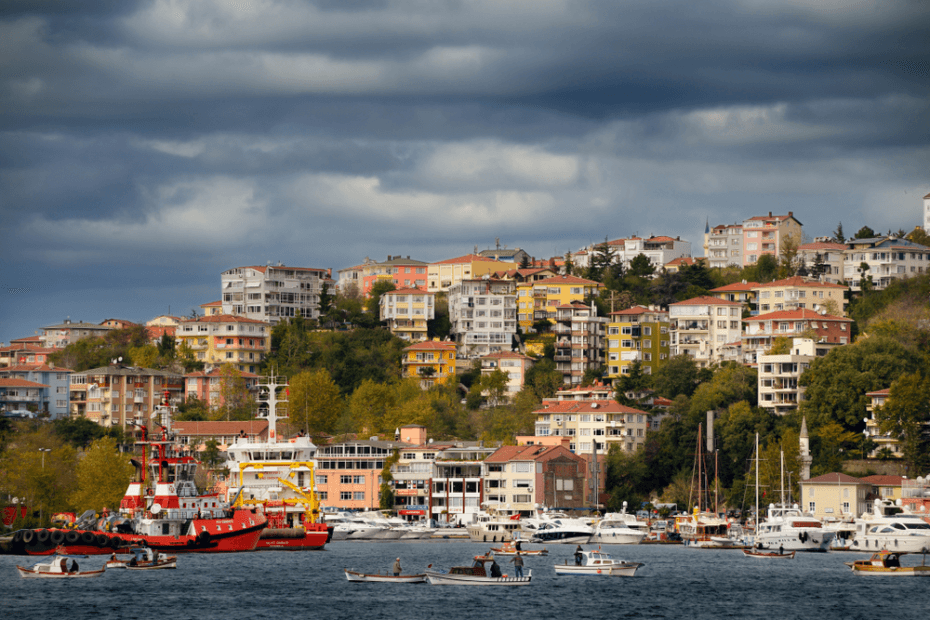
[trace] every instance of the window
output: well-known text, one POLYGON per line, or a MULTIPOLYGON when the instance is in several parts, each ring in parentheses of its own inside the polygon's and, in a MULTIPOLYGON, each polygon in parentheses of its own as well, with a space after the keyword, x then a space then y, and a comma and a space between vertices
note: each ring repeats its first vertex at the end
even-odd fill
POLYGON ((358 491, 353 493, 353 499, 357 501, 363 501, 365 498, 365 493, 362 491, 358 491))
POLYGON ((363 476, 354 476, 353 479, 353 484, 365 484, 365 477, 363 476))
POLYGON ((317 475, 316 474, 315 479, 316 484, 327 484, 328 479, 328 475, 317 475))
MULTIPOLYGON (((809 502, 808 512, 812 514, 816 514, 816 506, 815 502, 811 501, 812 502, 809 502)), ((813 489, 810 490, 813 491, 813 489)))
POLYGON ((347 491, 344 491, 340 492, 340 500, 347 501, 351 501, 352 499, 352 492, 347 491))
POLYGON ((353 477, 348 475, 344 475, 340 476, 340 483, 343 484, 352 484, 353 482, 353 477))

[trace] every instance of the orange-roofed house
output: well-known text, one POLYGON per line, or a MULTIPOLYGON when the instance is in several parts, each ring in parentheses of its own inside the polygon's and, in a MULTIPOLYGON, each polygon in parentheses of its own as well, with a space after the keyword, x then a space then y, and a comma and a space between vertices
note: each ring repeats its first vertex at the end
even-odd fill
POLYGON ((376 282, 383 281, 393 282, 396 289, 407 289, 412 288, 427 290, 427 269, 428 263, 398 255, 388 255, 387 260, 383 262, 368 261, 362 267, 360 292, 365 298, 369 297, 373 286, 376 282))
POLYGON ((270 348, 271 340, 271 325, 267 322, 234 315, 214 315, 185 320, 181 322, 176 331, 176 338, 179 345, 183 344, 190 348, 196 360, 211 366, 220 366, 228 362, 243 372, 255 373, 270 348))
POLYGON ((268 442, 268 420, 255 419, 246 421, 176 421, 172 423, 172 428, 177 434, 179 443, 190 446, 193 451, 202 451, 206 442, 211 439, 216 440, 220 450, 224 450, 231 444, 235 443, 238 438, 243 437, 252 442, 268 442))
POLYGON ((419 342, 427 339, 427 322, 435 317, 434 295, 421 289, 409 288, 402 288, 386 292, 380 298, 380 320, 387 322, 389 330, 398 337, 409 342, 419 342))
POLYGON ((451 342, 442 342, 431 340, 414 344, 404 349, 404 356, 402 360, 403 376, 418 379, 422 388, 427 389, 437 383, 445 383, 456 375, 456 345, 451 342))
POLYGON ((871 475, 863 477, 860 479, 873 485, 873 494, 883 499, 895 501, 903 498, 902 488, 905 478, 899 475, 892 475, 882 474, 880 475, 871 475))
POLYGON ((745 330, 742 336, 744 363, 755 363, 760 351, 764 352, 770 349, 775 338, 780 337, 794 338, 802 336, 806 332, 817 335, 815 357, 821 357, 835 346, 847 344, 851 341, 852 320, 847 318, 820 314, 810 309, 797 309, 762 314, 744 319, 745 330))
POLYGON ((726 360, 725 349, 732 348, 733 343, 741 341, 742 303, 709 296, 701 296, 669 305, 669 318, 671 335, 670 350, 671 356, 686 354, 693 358, 699 367, 708 367, 726 360))
POLYGON ((517 269, 519 263, 513 262, 499 261, 492 258, 474 254, 467 255, 436 262, 429 264, 427 271, 428 291, 433 292, 448 291, 451 287, 465 280, 478 279, 484 276, 489 276, 496 272, 517 269))
POLYGON ((536 360, 517 352, 505 351, 499 351, 481 357, 481 374, 490 374, 497 370, 504 372, 508 376, 506 391, 507 398, 512 399, 522 389, 527 371, 533 366, 536 360))
POLYGON ((842 283, 844 279, 844 272, 845 252, 848 246, 844 243, 823 240, 800 245, 798 249, 797 259, 810 277, 820 279, 827 283, 838 284, 842 283))
POLYGON ((210 316, 219 315, 223 314, 223 309, 222 300, 215 301, 206 303, 200 305, 201 310, 204 316, 210 316))
POLYGON ((708 293, 712 296, 729 301, 736 301, 743 304, 744 310, 748 310, 751 316, 758 314, 758 305, 757 294, 753 289, 759 285, 757 282, 748 282, 744 280, 742 282, 730 284, 712 289, 708 293))
POLYGON ((841 473, 834 472, 806 480, 801 480, 800 484, 802 499, 800 503, 802 509, 812 514, 815 518, 822 519, 826 518, 841 519, 845 517, 855 517, 869 511, 872 500, 872 484, 861 479, 841 473))
POLYGON ((765 216, 758 216, 747 219, 742 223, 743 243, 742 266, 755 264, 762 255, 770 255, 777 260, 781 258, 783 243, 789 237, 796 239, 799 244, 803 234, 802 225, 793 215, 793 211, 789 211, 786 215, 773 215, 771 211, 765 216))
POLYGON ((585 460, 561 445, 523 445, 519 446, 503 446, 484 459, 485 475, 485 503, 490 507, 505 510, 527 516, 533 513, 536 505, 557 506, 567 508, 581 508, 586 505, 585 482, 585 460))

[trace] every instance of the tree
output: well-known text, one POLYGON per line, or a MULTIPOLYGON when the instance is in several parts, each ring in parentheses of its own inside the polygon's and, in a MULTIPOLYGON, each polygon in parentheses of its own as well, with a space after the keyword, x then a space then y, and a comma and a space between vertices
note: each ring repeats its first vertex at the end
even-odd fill
POLYGON ((371 379, 365 379, 355 390, 349 398, 348 405, 356 431, 367 436, 384 432, 385 428, 383 422, 386 412, 396 401, 396 390, 389 384, 376 382, 371 379))
POLYGON ((575 266, 572 258, 571 251, 566 251, 564 258, 563 270, 565 275, 574 275, 575 270, 575 266))
POLYGON ((779 277, 783 279, 795 275, 797 268, 796 264, 798 251, 801 241, 801 235, 796 233, 786 235, 781 242, 780 253, 779 277))
POLYGON ((630 275, 640 278, 649 278, 654 274, 655 268, 650 259, 645 255, 640 253, 631 260, 627 273, 630 275))
POLYGON ((918 226, 915 229, 906 235, 905 239, 912 242, 926 247, 930 247, 930 235, 922 227, 918 226))
POLYGON ((77 461, 75 449, 61 440, 54 432, 51 426, 26 422, 15 425, 16 436, 15 443, 7 446, 0 459, 0 496, 18 498, 21 505, 31 510, 27 523, 45 527, 52 513, 71 509, 68 496, 75 487, 75 472, 77 461))
POLYGON ((915 371, 920 367, 921 357, 918 352, 888 338, 872 337, 859 340, 853 344, 835 348, 826 356, 814 359, 799 380, 799 385, 806 387, 805 398, 798 408, 814 427, 836 421, 848 430, 861 431, 864 427, 862 420, 867 414, 867 407, 870 403, 867 393, 889 387, 894 380, 904 374, 915 371))
POLYGON ((211 438, 206 441, 204 445, 204 449, 200 453, 200 461, 208 468, 212 471, 216 469, 223 461, 223 459, 219 449, 219 444, 216 439, 211 438))
POLYGON ((530 258, 528 254, 524 253, 521 258, 519 265, 519 269, 523 270, 531 268, 531 263, 530 258))
POLYGON ((870 273, 870 265, 866 262, 861 262, 858 270, 860 275, 859 287, 863 296, 868 295, 872 290, 874 288, 872 275, 870 273))
POLYGON ((645 462, 637 453, 624 452, 619 444, 613 443, 609 447, 606 459, 605 476, 605 489, 609 496, 607 506, 609 510, 618 511, 623 508, 623 503, 627 502, 628 506, 638 506, 647 498, 640 490, 648 472, 645 462))
POLYGON ((752 403, 757 402, 758 377, 756 370, 734 362, 725 363, 718 368, 711 379, 699 384, 691 397, 690 412, 692 421, 700 421, 709 410, 719 411, 725 409, 731 405, 741 401, 752 403))
POLYGON ((366 305, 368 312, 380 322, 380 302, 381 298, 385 293, 396 290, 397 287, 393 281, 388 279, 378 279, 371 287, 366 305))
POLYGON ((554 397, 557 390, 561 388, 564 382, 563 375, 557 368, 555 362, 548 358, 544 358, 536 362, 526 373, 524 377, 524 389, 530 388, 539 400, 554 397))
POLYGON ((839 243, 845 243, 846 239, 844 234, 842 222, 839 222, 838 226, 833 235, 835 240, 839 243))
POLYGON ((645 395, 652 385, 652 375, 644 373, 641 361, 637 360, 628 366, 629 373, 622 373, 617 379, 614 384, 616 401, 621 404, 632 407, 638 406, 639 402, 645 395))
POLYGON ((585 273, 585 277, 590 280, 601 282, 607 268, 616 261, 616 253, 605 236, 604 242, 595 246, 589 256, 589 263, 585 273))
POLYGON ((434 303, 434 318, 427 321, 427 333, 430 338, 436 338, 440 340, 445 340, 450 334, 452 327, 448 305, 448 299, 445 292, 440 292, 435 296, 434 303))
POLYGON ((154 345, 148 343, 140 347, 131 347, 128 351, 129 356, 132 361, 133 365, 144 368, 155 368, 159 366, 159 349, 154 345))
POLYGON ((252 406, 253 402, 250 396, 241 372, 232 365, 227 363, 220 367, 220 376, 219 393, 221 401, 218 406, 214 405, 215 409, 214 419, 237 420, 249 420, 252 416, 252 406))
POLYGON ((391 455, 385 459, 384 466, 381 472, 381 476, 382 482, 380 486, 379 501, 379 507, 383 510, 393 510, 395 501, 393 487, 391 483, 393 482, 393 476, 391 469, 400 460, 400 452, 395 449, 391 455))
POLYGON ((484 373, 476 384, 480 386, 481 393, 487 397, 489 404, 493 407, 500 405, 503 401, 506 394, 509 380, 509 375, 498 368, 490 373, 484 373))
POLYGON ((134 468, 128 455, 119 451, 117 443, 114 439, 108 437, 95 440, 77 464, 76 479, 76 487, 69 498, 70 504, 81 510, 90 508, 98 511, 105 507, 111 510, 117 509, 134 474, 134 468))
POLYGON ((690 398, 697 386, 698 380, 698 368, 692 357, 682 354, 668 359, 665 364, 661 365, 653 375, 653 386, 659 396, 672 399, 679 395, 684 395, 690 398))
POLYGON ((909 474, 914 475, 922 470, 927 461, 927 453, 926 449, 928 424, 930 420, 930 379, 918 371, 903 375, 891 384, 889 396, 884 405, 875 411, 875 417, 882 432, 899 438, 904 459, 907 464, 909 474))
POLYGON ((206 421, 210 419, 211 413, 205 402, 193 396, 188 396, 184 401, 178 405, 178 410, 173 416, 176 421, 206 421))
POLYGON ((867 239, 876 237, 876 232, 868 226, 863 226, 856 233, 853 239, 867 239))
POLYGON ((78 449, 84 449, 96 440, 109 436, 120 442, 123 440, 123 431, 118 427, 106 428, 84 417, 73 417, 54 420, 51 425, 55 434, 63 441, 78 449))
POLYGON ((339 388, 324 368, 313 371, 305 371, 292 378, 290 382, 289 411, 292 422, 310 434, 333 433, 343 409, 343 402, 339 388))

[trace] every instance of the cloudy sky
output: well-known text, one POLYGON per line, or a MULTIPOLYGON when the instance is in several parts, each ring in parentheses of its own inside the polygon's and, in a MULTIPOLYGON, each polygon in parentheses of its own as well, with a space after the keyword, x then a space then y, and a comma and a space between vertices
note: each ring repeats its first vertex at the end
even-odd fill
POLYGON ((197 304, 220 299, 220 273, 230 267, 281 261, 288 265, 341 268, 394 253, 435 261, 502 243, 546 258, 611 236, 663 234, 691 239, 698 256, 705 222, 732 223, 760 213, 793 211, 811 237, 830 233, 841 220, 848 234, 866 224, 878 230, 910 229, 921 221, 922 198, 930 189, 930 3, 923 0, 590 0, 110 0, 7 0, 0 5, 0 210, 2 214, 0 342, 66 319, 97 322, 112 317, 143 321, 163 313, 188 314, 197 304))

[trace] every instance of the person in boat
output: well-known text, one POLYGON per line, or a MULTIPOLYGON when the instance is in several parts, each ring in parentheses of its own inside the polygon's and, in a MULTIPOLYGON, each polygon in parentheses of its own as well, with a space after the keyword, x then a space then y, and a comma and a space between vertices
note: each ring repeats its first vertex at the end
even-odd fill
POLYGON ((392 570, 393 574, 395 577, 400 575, 402 571, 400 559, 401 558, 397 557, 393 565, 392 570))
POLYGON ((70 572, 75 573, 79 572, 79 566, 76 560, 72 560, 72 563, 70 572))
POLYGON ((574 553, 575 564, 580 566, 582 564, 583 556, 583 550, 581 546, 582 545, 578 545, 574 553))
POLYGON ((492 556, 492 561, 490 569, 490 576, 493 578, 501 578, 502 574, 501 570, 495 559, 492 556))
POLYGON ((783 545, 780 545, 779 548, 779 555, 783 555, 784 553, 783 545))
POLYGON ((524 561, 519 551, 515 555, 510 562, 514 564, 514 568, 515 576, 519 578, 523 578, 523 573, 524 561))

